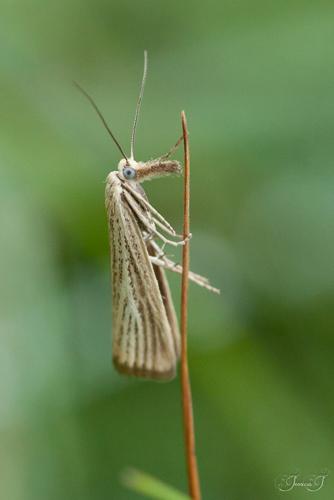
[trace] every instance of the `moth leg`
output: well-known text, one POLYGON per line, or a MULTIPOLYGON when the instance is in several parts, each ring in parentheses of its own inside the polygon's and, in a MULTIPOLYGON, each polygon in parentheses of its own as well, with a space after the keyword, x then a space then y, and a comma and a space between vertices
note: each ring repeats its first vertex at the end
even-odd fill
POLYGON ((157 241, 152 240, 150 243, 152 248, 154 249, 156 253, 154 256, 157 257, 162 258, 166 257, 165 251, 164 250, 166 245, 164 242, 161 247, 155 242, 157 241))
MULTIPOLYGON (((154 249, 157 253, 151 260, 153 264, 160 266, 177 273, 182 274, 182 266, 168 258, 163 254, 161 256, 161 251, 163 250, 164 246, 161 249, 155 241, 152 241, 151 244, 154 249)), ((189 273, 189 279, 193 281, 201 286, 205 287, 214 292, 219 294, 219 290, 211 286, 208 279, 198 274, 194 273, 191 270, 189 273)))
MULTIPOLYGON (((149 256, 150 260, 152 264, 166 269, 176 273, 181 274, 183 269, 181 265, 167 259, 160 258, 156 256, 149 256)), ((207 278, 197 274, 189 271, 188 278, 192 281, 198 285, 203 287, 210 291, 215 293, 220 294, 220 290, 210 285, 210 284, 207 278)))
POLYGON ((154 233, 164 244, 168 244, 172 246, 182 246, 190 240, 192 236, 192 234, 189 234, 189 236, 182 240, 178 241, 168 240, 170 239, 165 238, 165 236, 159 232, 155 229, 154 228, 154 233))
MULTIPOLYGON (((183 267, 178 263, 172 261, 166 258, 159 258, 158 256, 154 256, 154 258, 150 259, 155 264, 177 273, 182 274, 183 267)), ((199 281, 204 284, 208 284, 209 282, 207 278, 197 274, 190 271, 189 274, 189 278, 194 280, 199 281)))
POLYGON ((143 214, 138 207, 136 202, 128 195, 124 192, 125 197, 128 203, 140 221, 148 232, 153 234, 166 244, 171 244, 169 245, 175 246, 184 245, 191 238, 191 234, 185 239, 180 241, 176 241, 170 240, 158 231, 147 219, 143 214))
POLYGON ((157 242, 151 241, 150 243, 153 248, 155 249, 156 253, 153 257, 159 259, 165 257, 165 253, 164 250, 166 243, 162 243, 164 244, 160 247, 160 246, 155 243, 157 242))
POLYGON ((149 256, 149 258, 152 264, 153 264, 160 267, 166 267, 164 260, 160 259, 159 256, 149 256))
POLYGON ((178 236, 173 228, 171 230, 168 224, 168 226, 167 226, 162 223, 156 218, 153 216, 152 218, 154 223, 162 229, 168 234, 172 236, 178 236))
POLYGON ((151 234, 145 232, 143 235, 143 240, 146 242, 148 242, 152 240, 154 236, 155 235, 151 234))
MULTIPOLYGON (((163 251, 165 244, 160 248, 158 244, 152 240, 151 245, 157 254, 152 257, 156 258, 153 262, 170 270, 177 273, 182 274, 182 266, 179 264, 166 257, 163 251)), ((209 280, 206 278, 190 271, 190 275, 208 284, 209 284, 209 280)))
MULTIPOLYGON (((131 187, 127 184, 124 185, 124 186, 126 190, 130 192, 133 196, 143 207, 151 212, 152 216, 155 216, 155 221, 156 223, 158 218, 159 222, 163 225, 167 233, 167 229, 172 236, 176 235, 176 231, 174 229, 168 222, 150 203, 142 196, 131 187)), ((125 194, 127 201, 129 198, 126 192, 123 194, 125 194)), ((161 224, 160 227, 162 227, 161 224)))

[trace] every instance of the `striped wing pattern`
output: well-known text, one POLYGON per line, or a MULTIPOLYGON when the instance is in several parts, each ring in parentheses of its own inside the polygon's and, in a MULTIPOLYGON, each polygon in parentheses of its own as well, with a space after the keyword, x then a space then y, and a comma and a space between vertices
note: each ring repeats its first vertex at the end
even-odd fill
POLYGON ((140 225, 140 222, 122 194, 123 190, 122 183, 117 172, 111 172, 107 178, 106 193, 106 205, 109 223, 112 273, 113 321, 113 360, 116 367, 120 372, 141 377, 165 380, 172 379, 175 375, 176 365, 179 352, 179 336, 175 312, 166 278, 162 269, 153 268, 149 258, 149 252, 154 255, 154 249, 145 243, 140 225))

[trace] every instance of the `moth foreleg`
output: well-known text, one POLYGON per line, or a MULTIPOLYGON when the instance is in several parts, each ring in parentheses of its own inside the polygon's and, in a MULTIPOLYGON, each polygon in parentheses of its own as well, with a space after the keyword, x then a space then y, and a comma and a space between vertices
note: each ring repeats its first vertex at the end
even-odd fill
POLYGON ((166 244, 174 246, 178 246, 183 245, 191 238, 191 234, 186 238, 180 241, 176 241, 170 240, 160 233, 151 222, 144 214, 140 209, 137 203, 124 191, 124 195, 129 205, 144 227, 147 232, 153 234, 166 244))
MULTIPOLYGON (((142 207, 150 211, 155 220, 157 219, 171 232, 169 233, 175 236, 176 232, 169 222, 150 204, 147 200, 130 186, 126 185, 124 186, 127 191, 131 193, 138 203, 142 205, 142 207)), ((128 193, 124 192, 125 196, 128 201, 128 193)))
POLYGON ((175 231, 169 224, 167 225, 161 222, 155 217, 153 216, 152 218, 154 223, 158 226, 168 234, 172 236, 178 236, 175 231))

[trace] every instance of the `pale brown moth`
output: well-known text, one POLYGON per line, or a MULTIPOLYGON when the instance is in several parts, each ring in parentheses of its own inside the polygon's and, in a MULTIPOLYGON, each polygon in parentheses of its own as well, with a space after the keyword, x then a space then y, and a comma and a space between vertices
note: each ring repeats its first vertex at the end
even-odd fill
MULTIPOLYGON (((156 159, 143 162, 134 160, 134 148, 137 124, 145 85, 147 70, 147 54, 145 50, 144 57, 144 71, 132 130, 130 156, 127 156, 111 131, 94 101, 80 86, 76 84, 81 91, 89 100, 121 153, 122 157, 118 165, 118 170, 110 172, 106 182, 105 201, 109 226, 111 257, 113 317, 112 325, 113 349, 113 362, 119 372, 131 375, 158 380, 169 380, 175 376, 177 362, 180 352, 180 339, 177 319, 169 287, 164 270, 166 269, 182 274, 182 267, 167 257, 164 252, 165 245, 179 246, 185 243, 159 212, 149 203, 141 183, 146 180, 168 175, 181 174, 182 169, 179 161, 169 159, 182 140, 182 136, 168 153, 156 159), (157 241, 163 242, 161 247, 157 241)), ((211 286, 206 278, 191 272, 188 279, 212 291, 219 293, 217 289, 211 286)))

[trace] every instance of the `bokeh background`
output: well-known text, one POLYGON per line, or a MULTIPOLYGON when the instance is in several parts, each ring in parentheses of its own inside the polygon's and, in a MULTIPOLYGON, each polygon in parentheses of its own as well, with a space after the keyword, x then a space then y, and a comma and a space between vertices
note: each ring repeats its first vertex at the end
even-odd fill
MULTIPOLYGON (((73 87, 72 80, 78 80, 96 99, 123 146, 127 149, 142 70, 144 48, 149 52, 149 73, 137 138, 137 159, 148 159, 166 152, 180 134, 180 110, 186 109, 191 136, 192 168, 192 270, 208 276, 222 291, 220 298, 191 285, 189 329, 190 362, 203 497, 209 500, 311 498, 303 486, 283 494, 274 483, 285 474, 299 473, 299 479, 328 472, 323 488, 313 495, 320 499, 334 498, 333 357, 334 348, 333 247, 334 5, 329 1, 182 1, 77 1, 1 0, 0 33, 0 215, 1 225, 0 266, 0 395, 0 497, 7 500, 140 499, 121 483, 122 472, 128 466, 137 467, 186 492, 186 486, 178 379, 166 385, 121 378, 111 366, 111 301, 108 239, 104 200, 104 180, 120 156, 85 99, 73 87)), ((151 201, 177 229, 182 225, 182 180, 169 178, 148 183, 147 190, 151 201)), ((169 277, 177 305, 180 289, 178 276, 169 277)))

